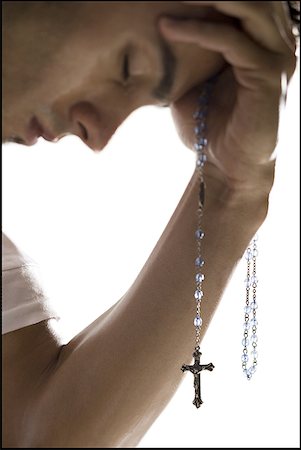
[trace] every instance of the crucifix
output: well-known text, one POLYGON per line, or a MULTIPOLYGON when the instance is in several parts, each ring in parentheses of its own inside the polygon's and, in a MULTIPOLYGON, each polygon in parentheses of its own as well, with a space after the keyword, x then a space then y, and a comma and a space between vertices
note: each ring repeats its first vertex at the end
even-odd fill
POLYGON ((192 365, 182 365, 181 369, 183 372, 188 371, 189 371, 194 374, 194 379, 195 397, 193 403, 197 408, 199 408, 203 402, 201 398, 200 374, 201 370, 207 370, 211 371, 214 369, 214 365, 211 363, 205 365, 201 365, 200 362, 200 358, 202 354, 200 351, 198 346, 197 345, 193 354, 194 358, 194 364, 192 365))

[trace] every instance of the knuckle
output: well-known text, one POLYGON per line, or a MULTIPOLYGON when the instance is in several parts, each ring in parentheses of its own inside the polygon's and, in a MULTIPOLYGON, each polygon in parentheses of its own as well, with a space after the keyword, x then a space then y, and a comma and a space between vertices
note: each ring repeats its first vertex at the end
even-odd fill
POLYGON ((291 53, 288 55, 287 56, 285 66, 288 75, 290 79, 294 73, 296 69, 297 63, 297 58, 295 54, 291 53))
POLYGON ((285 72, 288 76, 288 78, 291 78, 295 71, 297 64, 297 58, 294 52, 290 51, 285 53, 278 55, 278 57, 275 64, 275 70, 276 70, 281 73, 285 72))
POLYGON ((288 78, 291 78, 296 68, 297 63, 297 59, 295 55, 291 52, 290 53, 274 55, 272 56, 268 56, 264 59, 263 66, 262 65, 263 70, 270 79, 272 83, 278 82, 284 72, 288 75, 288 78))

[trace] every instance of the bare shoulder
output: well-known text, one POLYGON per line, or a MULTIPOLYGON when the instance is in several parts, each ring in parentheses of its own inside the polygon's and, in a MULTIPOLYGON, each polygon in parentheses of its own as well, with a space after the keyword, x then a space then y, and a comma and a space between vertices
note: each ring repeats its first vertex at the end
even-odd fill
POLYGON ((14 447, 20 447, 20 441, 25 431, 26 425, 24 419, 27 409, 30 408, 30 402, 34 401, 39 389, 39 386, 55 365, 60 353, 61 346, 49 326, 47 320, 42 322, 2 335, 2 385, 3 399, 2 420, 3 440, 2 445, 7 448, 14 447))

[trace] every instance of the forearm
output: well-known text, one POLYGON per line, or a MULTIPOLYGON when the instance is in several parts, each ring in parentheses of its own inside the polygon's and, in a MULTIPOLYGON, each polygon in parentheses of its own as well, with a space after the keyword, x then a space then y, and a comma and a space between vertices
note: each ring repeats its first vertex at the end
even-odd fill
MULTIPOLYGON (((122 428, 134 430, 122 444, 132 445, 140 439, 171 398, 182 378, 181 365, 191 359, 194 343, 194 331, 193 320, 195 316, 194 281, 196 249, 195 234, 197 223, 197 213, 199 182, 194 174, 178 206, 164 232, 138 277, 123 299, 111 313, 105 326, 100 323, 97 332, 97 321, 89 332, 84 333, 87 344, 84 349, 86 358, 94 358, 95 351, 101 352, 103 363, 109 360, 111 379, 110 389, 112 397, 119 396, 116 392, 119 376, 116 376, 116 384, 111 380, 115 369, 122 377, 121 385, 126 386, 126 398, 127 406, 117 412, 112 410, 121 432, 122 428), (135 417, 144 417, 143 423, 137 423, 135 417)), ((203 246, 205 280, 203 284, 205 294, 202 302, 203 336, 217 307, 228 280, 253 235, 264 219, 266 213, 267 195, 263 193, 242 196, 238 193, 228 190, 221 184, 219 188, 214 180, 207 176, 207 192, 203 225, 205 235, 203 246)))
MULTIPOLYGON (((134 375, 135 390, 139 393, 137 399, 149 391, 149 398, 145 398, 146 403, 143 407, 143 415, 151 420, 159 415, 174 393, 183 375, 180 369, 183 363, 188 363, 192 358, 195 335, 193 320, 196 314, 196 305, 194 297, 195 283, 194 279, 196 251, 195 231, 197 226, 197 212, 199 185, 198 177, 194 175, 164 233, 134 284, 119 307, 119 318, 123 333, 128 335, 124 348, 131 362, 127 361, 130 366, 128 371, 129 377, 134 375), (138 384, 134 373, 140 373, 138 384)), ((207 191, 203 222, 205 237, 202 242, 205 279, 203 285, 204 295, 201 306, 201 315, 203 320, 202 339, 221 298, 222 294, 231 275, 252 237, 265 218, 267 210, 267 193, 261 190, 243 195, 239 192, 227 190, 225 186, 216 187, 216 181, 207 177, 207 191)), ((137 429, 137 433, 142 437, 144 430, 137 429)))
MULTIPOLYGON (((183 359, 191 357, 194 335, 193 320, 195 316, 196 306, 194 298, 195 282, 194 278, 195 270, 194 262, 197 255, 195 233, 197 226, 197 214, 199 187, 199 182, 196 174, 194 174, 174 214, 139 276, 119 306, 124 313, 128 307, 136 318, 140 317, 143 322, 143 333, 139 339, 145 341, 149 353, 153 352, 152 358, 159 358, 165 353, 172 364, 179 365, 183 359), (152 348, 157 341, 159 348, 152 348)), ((206 275, 203 284, 204 296, 201 303, 203 323, 202 332, 203 336, 217 306, 228 280, 254 234, 263 221, 267 213, 268 195, 265 191, 251 192, 242 196, 240 192, 228 189, 224 185, 216 188, 216 181, 207 177, 206 186, 206 197, 202 228, 205 232, 205 237, 202 242, 202 253, 205 263, 202 271, 206 275)))
MULTIPOLYGON (((101 442, 103 446, 135 446, 164 408, 176 390, 182 378, 181 365, 191 359, 194 343, 193 319, 195 315, 194 284, 194 262, 196 255, 195 232, 197 221, 196 213, 199 185, 198 178, 194 175, 162 236, 135 282, 123 298, 107 315, 96 320, 63 348, 57 369, 52 376, 50 388, 35 411, 37 423, 50 424, 55 410, 56 421, 63 422, 67 420, 76 423, 77 415, 83 401, 89 400, 89 415, 81 417, 81 427, 74 427, 73 438, 77 445, 92 445, 101 442), (42 418, 43 404, 47 404, 51 417, 42 418), (68 398, 72 398, 72 409, 68 403, 62 402, 62 398, 68 398), (76 375, 80 369, 80 378, 76 375), (90 420, 91 413, 95 420, 90 420)), ((203 246, 205 281, 203 285, 205 294, 202 302, 203 336, 216 309, 228 279, 253 235, 265 217, 267 195, 251 196, 244 203, 236 193, 227 193, 225 187, 216 188, 217 184, 208 178, 203 227, 206 233, 203 246)), ((65 439, 63 435, 47 434, 53 428, 48 425, 45 431, 39 425, 40 439, 53 445, 65 439)))

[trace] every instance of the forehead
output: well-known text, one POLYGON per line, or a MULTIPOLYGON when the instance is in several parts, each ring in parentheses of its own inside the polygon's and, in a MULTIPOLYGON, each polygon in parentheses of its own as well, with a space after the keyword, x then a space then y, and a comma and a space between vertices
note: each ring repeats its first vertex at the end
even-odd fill
MULTIPOLYGON (((57 32, 62 36, 71 40, 79 37, 87 41, 99 38, 108 40, 112 44, 119 36, 123 35, 123 37, 142 34, 147 35, 152 34, 157 18, 167 10, 172 11, 171 4, 179 2, 82 2, 55 2, 49 1, 38 7, 34 6, 28 10, 28 14, 32 14, 39 21, 43 24, 46 22, 52 26, 53 32, 57 32)), ((106 43, 100 40, 99 44, 106 43)))
POLYGON ((134 23, 138 26, 140 24, 135 20, 138 16, 143 17, 147 20, 151 20, 154 14, 170 10, 176 10, 179 6, 180 2, 128 2, 124 1, 120 2, 79 1, 59 2, 45 1, 47 2, 19 2, 24 4, 40 3, 40 6, 32 5, 24 8, 34 14, 39 14, 43 9, 43 13, 47 13, 49 18, 53 21, 60 22, 65 21, 67 17, 70 22, 74 20, 84 22, 88 20, 92 23, 99 24, 106 27, 116 23, 122 24, 124 21, 134 23))

